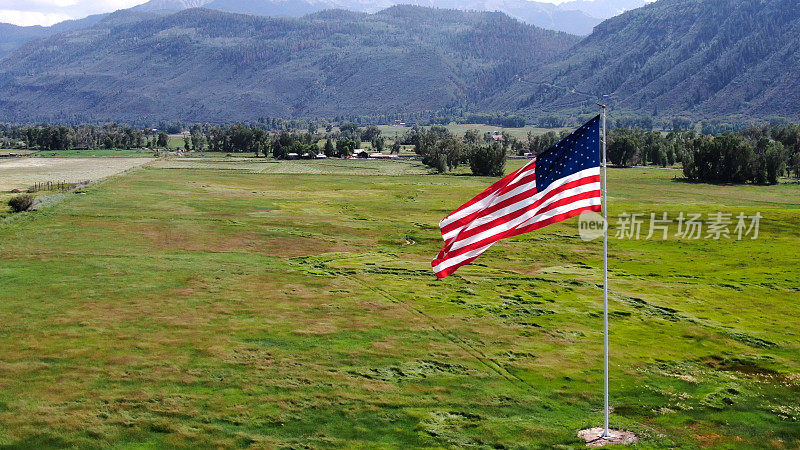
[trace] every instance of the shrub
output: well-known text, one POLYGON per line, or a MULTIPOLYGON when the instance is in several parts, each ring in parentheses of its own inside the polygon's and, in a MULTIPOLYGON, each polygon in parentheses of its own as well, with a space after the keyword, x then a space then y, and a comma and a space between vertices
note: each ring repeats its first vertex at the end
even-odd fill
POLYGON ((499 145, 495 143, 488 147, 482 147, 474 149, 470 154, 470 167, 474 175, 485 176, 502 176, 505 168, 506 157, 504 149, 499 145))
POLYGON ((8 201, 8 205, 11 207, 14 212, 20 212, 29 210, 32 206, 34 202, 34 197, 28 194, 24 194, 13 197, 8 201))
POLYGON ((415 153, 421 157, 422 163, 432 168, 441 173, 457 168, 466 155, 464 144, 453 136, 445 127, 435 126, 426 131, 419 131, 416 137, 415 153))

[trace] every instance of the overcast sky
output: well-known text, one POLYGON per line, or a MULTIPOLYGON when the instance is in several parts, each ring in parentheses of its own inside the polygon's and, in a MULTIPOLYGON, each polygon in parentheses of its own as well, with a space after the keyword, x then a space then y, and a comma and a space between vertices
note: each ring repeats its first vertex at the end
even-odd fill
POLYGON ((0 22, 11 23, 19 25, 43 25, 48 26, 64 20, 80 18, 93 14, 108 12, 131 7, 148 0, 0 0, 0 22))
MULTIPOLYGON (((39 25, 48 26, 65 20, 81 18, 94 14, 110 12, 120 9, 128 8, 145 2, 148 0, 0 0, 0 22, 26 26, 31 25, 39 25)), ((537 0, 557 4, 566 0, 537 0)))

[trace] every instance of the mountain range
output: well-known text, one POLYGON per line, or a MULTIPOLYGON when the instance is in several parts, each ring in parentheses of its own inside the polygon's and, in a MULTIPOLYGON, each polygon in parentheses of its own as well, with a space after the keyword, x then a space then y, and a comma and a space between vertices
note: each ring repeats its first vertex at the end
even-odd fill
POLYGON ((190 9, 171 14, 142 11, 122 11, 110 15, 92 27, 67 32, 29 43, 4 60, 0 72, 0 120, 18 121, 39 120, 79 121, 92 120, 146 121, 167 118, 202 121, 245 120, 263 116, 325 116, 432 110, 476 102, 499 93, 512 82, 516 73, 531 71, 561 54, 580 40, 576 36, 529 26, 500 13, 458 11, 407 6, 397 6, 372 14, 331 9, 296 19, 232 14, 206 9, 190 9))
MULTIPOLYGON (((165 11, 174 12, 199 7, 226 12, 277 17, 298 17, 330 9, 341 9, 360 12, 374 13, 392 6, 401 4, 473 11, 499 11, 524 22, 538 27, 580 35, 589 35, 593 28, 603 20, 627 10, 645 5, 645 0, 573 0, 559 5, 529 0, 304 0, 151 0, 146 3, 133 7, 133 11, 146 12, 165 11)), ((60 32, 88 27, 101 20, 109 14, 98 14, 87 18, 66 21, 50 27, 34 26, 26 27, 0 23, 0 59, 26 42, 60 33, 60 32)))
POLYGON ((548 29, 582 35, 590 34, 592 29, 603 20, 612 17, 625 11, 643 6, 646 0, 574 0, 557 5, 550 3, 526 0, 328 0, 152 0, 148 2, 133 9, 152 11, 159 10, 180 10, 198 6, 228 12, 279 17, 297 17, 329 9, 341 9, 372 13, 400 4, 407 4, 425 7, 471 11, 499 11, 529 24, 548 29))
POLYGON ((766 117, 772 115, 800 118, 800 11, 796 0, 661 0, 607 20, 557 61, 526 74, 521 82, 480 106, 487 109, 509 109, 530 113, 594 110, 596 101, 604 99, 618 109, 652 115, 669 115, 766 117))
POLYGON ((497 12, 463 11, 399 5, 373 13, 328 9, 298 18, 229 13, 205 8, 169 9, 166 3, 180 0, 157 0, 162 2, 106 15, 87 25, 72 25, 58 33, 30 41, 0 61, 0 121, 90 121, 119 120, 138 123, 165 120, 202 121, 242 121, 266 117, 336 117, 438 111, 446 109, 543 117, 550 115, 578 115, 596 111, 596 101, 608 102, 615 114, 664 116, 764 118, 776 115, 800 119, 800 11, 793 0, 659 0, 601 22, 587 38, 541 29, 497 12))

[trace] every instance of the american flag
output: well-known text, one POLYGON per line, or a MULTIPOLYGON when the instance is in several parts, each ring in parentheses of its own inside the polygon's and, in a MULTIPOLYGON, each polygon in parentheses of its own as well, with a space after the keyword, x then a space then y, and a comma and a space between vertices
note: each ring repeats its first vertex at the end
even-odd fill
POLYGON ((498 240, 526 233, 589 211, 599 212, 601 207, 600 158, 600 116, 597 116, 516 171, 503 178, 439 222, 445 245, 431 264, 438 278, 443 278, 453 273, 460 267, 472 262, 498 240))

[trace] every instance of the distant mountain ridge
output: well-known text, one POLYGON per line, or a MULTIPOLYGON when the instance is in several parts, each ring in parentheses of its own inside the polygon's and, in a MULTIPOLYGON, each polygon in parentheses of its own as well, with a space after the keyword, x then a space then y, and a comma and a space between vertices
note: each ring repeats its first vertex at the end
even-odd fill
POLYGON ((131 8, 132 10, 141 11, 157 11, 161 10, 178 11, 193 8, 203 7, 213 0, 149 0, 148 2, 131 8))
POLYGON ((99 15, 94 15, 81 19, 64 21, 49 27, 35 26, 18 26, 4 23, 0 23, 0 60, 27 42, 63 32, 90 27, 106 17, 106 13, 99 15))
POLYGON ((587 38, 535 28, 500 13, 459 11, 400 5, 372 14, 330 9, 300 18, 273 18, 194 8, 178 12, 129 10, 110 14, 88 28, 74 29, 27 43, 0 63, 0 121, 104 121, 152 122, 160 120, 219 121, 253 120, 263 116, 293 117, 408 114, 452 108, 472 112, 521 114, 534 119, 554 115, 576 117, 596 111, 596 101, 608 103, 615 115, 750 119, 780 116, 800 120, 800 13, 794 0, 660 0, 602 22, 587 38))
MULTIPOLYGON (((528 0, 377 0, 373 1, 355 0, 152 0, 133 9, 152 11, 167 9, 176 11, 193 7, 203 7, 227 12, 278 17, 298 17, 329 9, 341 9, 353 11, 373 13, 392 6, 404 4, 437 8, 482 11, 499 11, 530 24, 544 28, 586 36, 602 19, 588 15, 578 8, 572 9, 553 4, 528 0)), ((644 4, 644 0, 595 0, 599 2, 620 2, 644 4)))
POLYGON ((529 26, 500 13, 454 11, 398 5, 375 14, 329 10, 298 19, 283 19, 225 13, 206 9, 189 9, 177 13, 130 11, 115 12, 90 28, 71 31, 29 43, 5 60, 0 73, 0 121, 76 121, 121 120, 131 122, 167 120, 206 121, 252 120, 264 116, 326 116, 434 110, 477 102, 501 91, 512 82, 516 73, 530 71, 565 51, 579 40, 574 36, 529 26))
MULTIPOLYGON (((449 9, 484 11, 500 11, 529 24, 548 29, 579 35, 587 35, 603 20, 628 10, 643 6, 646 0, 572 0, 558 5, 530 0, 312 0, 151 0, 130 9, 138 12, 170 11, 174 12, 197 7, 202 7, 227 12, 278 17, 298 17, 328 9, 340 9, 373 13, 398 4, 408 4, 449 9)), ((49 27, 34 26, 24 27, 0 23, 0 59, 28 41, 56 34, 64 31, 89 27, 109 14, 97 14, 86 18, 66 21, 49 27)))
MULTIPOLYGON (((152 0, 129 9, 142 12, 168 11, 173 12, 199 7, 227 12, 278 17, 300 17, 327 9, 340 9, 372 13, 400 4, 466 10, 503 12, 526 23, 543 28, 579 35, 587 35, 603 20, 624 11, 645 5, 645 0, 573 0, 559 5, 529 0, 311 0, 152 0)), ((70 30, 85 28, 96 23, 109 14, 98 14, 81 19, 65 21, 49 27, 33 26, 23 27, 0 23, 0 60, 26 42, 70 30)))
POLYGON ((497 97, 489 99, 481 107, 487 109, 507 109, 539 114, 556 111, 589 111, 595 108, 594 103, 605 96, 615 109, 650 115, 687 115, 714 116, 727 115, 800 117, 800 11, 795 0, 661 0, 608 20, 597 27, 594 33, 580 42, 562 59, 523 76, 524 80, 497 97))

